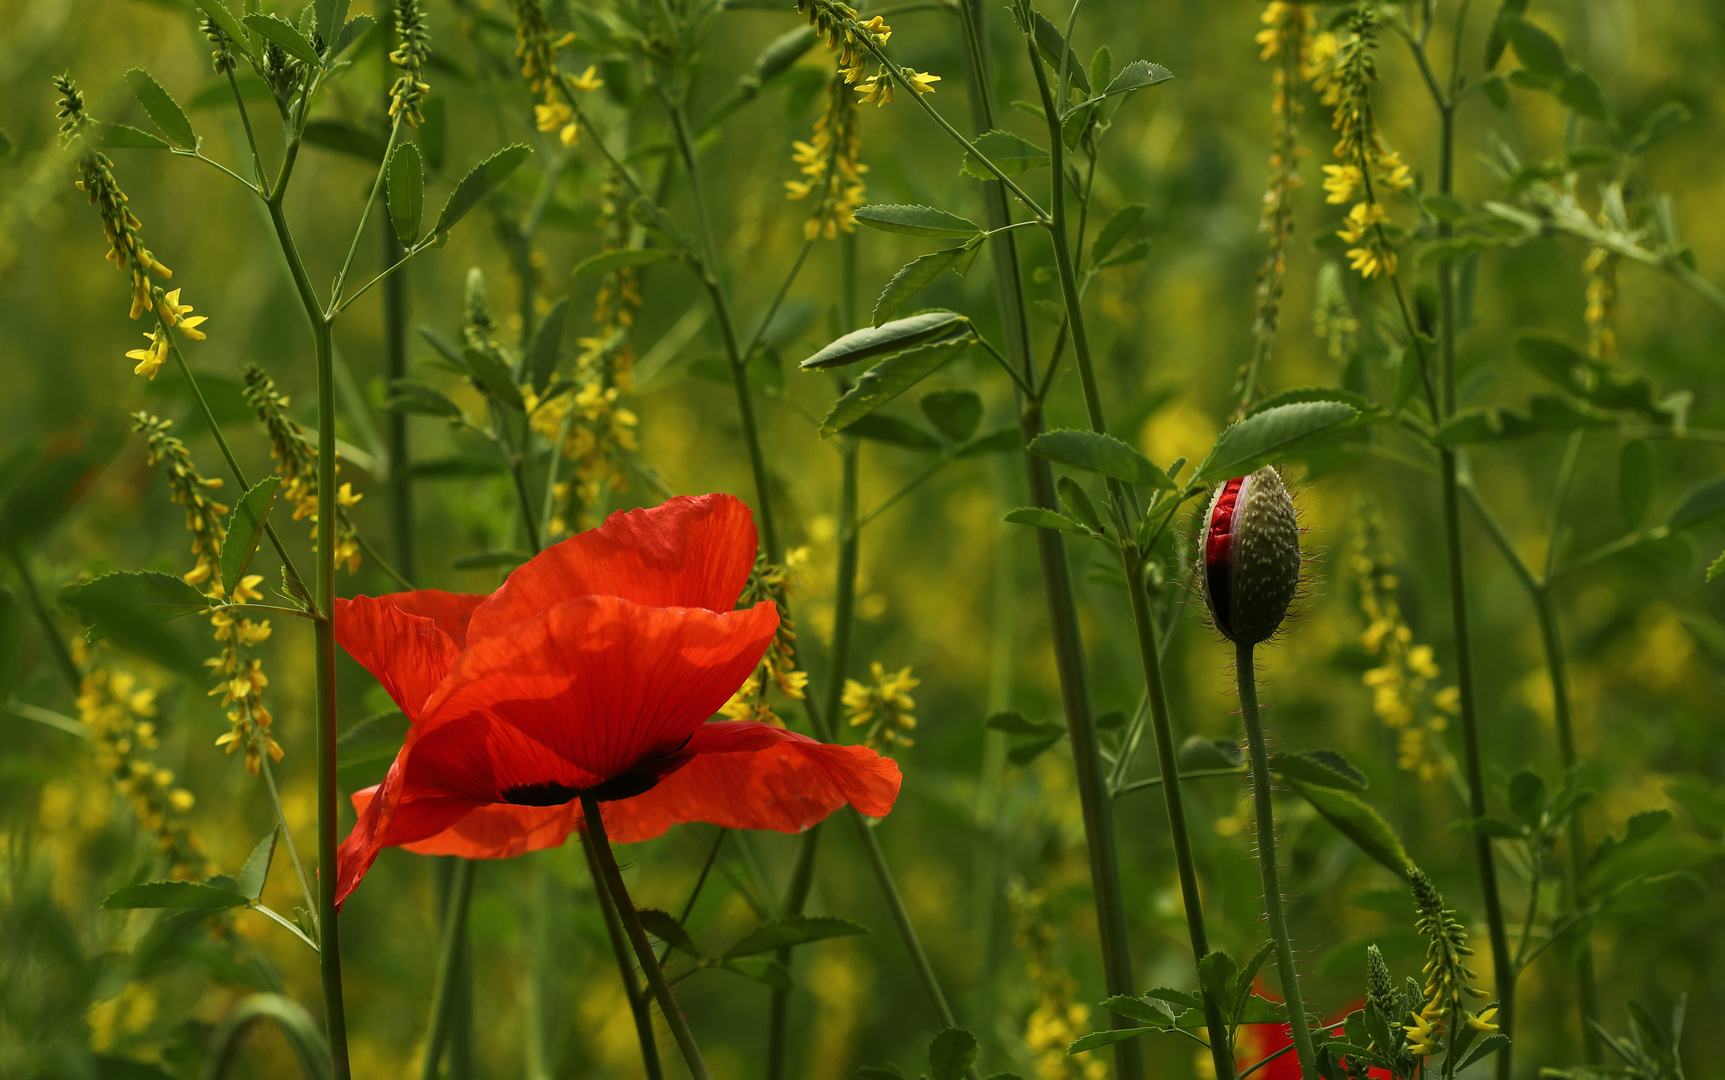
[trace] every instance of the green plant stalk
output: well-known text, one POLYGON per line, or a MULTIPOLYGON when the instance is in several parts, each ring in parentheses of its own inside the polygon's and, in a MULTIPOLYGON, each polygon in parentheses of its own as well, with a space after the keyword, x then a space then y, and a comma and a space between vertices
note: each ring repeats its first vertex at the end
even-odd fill
MULTIPOLYGON (((403 412, 391 409, 386 418, 385 444, 388 456, 387 497, 394 564, 408 580, 416 580, 413 488, 409 434, 409 417, 403 412)), ((409 299, 406 277, 396 273, 383 282, 383 337, 386 383, 407 376, 407 331, 409 299)), ((391 219, 384 214, 381 218, 384 265, 392 265, 406 255, 391 219)))
POLYGON ((1241 641, 1236 644, 1236 676, 1251 765, 1251 778, 1256 817, 1259 866, 1264 892, 1266 918, 1273 941, 1283 994, 1302 1077, 1317 1077, 1315 1057, 1296 970, 1290 936, 1285 917, 1277 861, 1274 814, 1267 752, 1257 699, 1253 645, 1241 641))
POLYGON ((335 644, 333 623, 335 554, 335 431, 336 411, 331 330, 293 240, 281 202, 298 143, 297 138, 289 144, 287 159, 267 207, 280 245, 286 257, 297 292, 312 327, 317 388, 318 446, 317 473, 324 520, 318 530, 315 559, 315 598, 317 610, 325 615, 314 624, 315 688, 317 739, 320 964, 326 1027, 335 1080, 349 1080, 349 1071, 335 894, 338 859, 338 793, 336 781, 336 717, 335 644))
POLYGON ((59 669, 74 697, 79 694, 82 682, 82 674, 41 594, 27 561, 27 556, 12 545, 7 550, 34 616, 41 625, 44 637, 59 669))
MULTIPOLYGON (((1440 447, 1443 499, 1444 530, 1448 561, 1465 766, 1469 787, 1469 813, 1476 819, 1487 815, 1467 605, 1466 580, 1460 524, 1457 450, 1440 447)), ((1513 1040, 1516 970, 1511 956, 1491 837, 1476 832, 1474 843, 1484 901, 1499 1002, 1498 1024, 1502 1033, 1513 1040)), ((1447 259, 1438 265, 1441 348, 1439 425, 1454 414, 1456 407, 1456 322, 1453 263, 1447 259)), ((1440 101, 1441 141, 1439 192, 1446 195, 1453 193, 1454 104, 1440 101)), ((1494 1067, 1497 1080, 1511 1080, 1513 1041, 1494 1056, 1494 1067)), ((1449 222, 1438 223, 1440 241, 1454 232, 1449 222)))
POLYGON ((597 799, 587 790, 581 797, 586 827, 583 832, 590 842, 604 879, 640 965, 687 1064, 695 1080, 710 1080, 710 1076, 699 1049, 675 1000, 629 896, 609 844, 597 799))
POLYGON ((547 953, 550 936, 550 909, 549 882, 543 860, 536 860, 530 868, 528 934, 532 953, 528 959, 524 976, 524 1028, 525 1056, 524 1071, 526 1080, 551 1080, 546 982, 547 953))
POLYGON ((455 859, 453 866, 440 935, 431 1018, 422 1060, 421 1080, 437 1080, 439 1064, 456 1014, 457 984, 460 980, 461 960, 474 883, 474 862, 464 859, 455 859))
POLYGON ((592 879, 616 962, 621 973, 625 996, 629 1003, 642 1053, 644 1071, 650 1080, 662 1080, 663 1074, 648 1002, 636 978, 622 922, 613 896, 606 879, 590 829, 584 828, 581 832, 583 853, 592 879))
MULTIPOLYGON (((801 915, 812 888, 815 860, 818 851, 821 825, 817 824, 802 835, 795 864, 787 887, 783 910, 786 915, 801 915)), ((766 1080, 783 1080, 786 1074, 786 1041, 788 1026, 789 991, 774 989, 769 1004, 767 1050, 765 1069, 766 1080)), ((778 950, 775 959, 788 970, 793 960, 793 950, 788 946, 778 950)))

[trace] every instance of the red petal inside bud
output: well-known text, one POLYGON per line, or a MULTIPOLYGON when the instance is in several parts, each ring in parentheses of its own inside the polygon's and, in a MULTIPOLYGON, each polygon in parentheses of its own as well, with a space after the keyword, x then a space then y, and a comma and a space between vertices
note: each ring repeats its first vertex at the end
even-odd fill
POLYGON ((1245 478, 1230 479, 1213 505, 1206 530, 1204 551, 1207 592, 1213 616, 1219 629, 1225 634, 1231 634, 1230 573, 1230 553, 1236 504, 1245 478))

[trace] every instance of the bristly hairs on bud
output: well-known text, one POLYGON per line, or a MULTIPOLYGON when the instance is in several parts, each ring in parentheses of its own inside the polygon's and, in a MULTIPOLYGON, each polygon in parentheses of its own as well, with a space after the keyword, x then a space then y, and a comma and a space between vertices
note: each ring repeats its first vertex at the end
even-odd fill
POLYGON ((1211 626, 1229 640, 1256 645, 1275 637, 1292 613, 1295 602, 1305 597, 1308 588, 1307 557, 1300 542, 1299 510, 1276 468, 1267 465, 1249 476, 1234 478, 1217 485, 1199 527, 1192 585, 1203 599, 1211 626))

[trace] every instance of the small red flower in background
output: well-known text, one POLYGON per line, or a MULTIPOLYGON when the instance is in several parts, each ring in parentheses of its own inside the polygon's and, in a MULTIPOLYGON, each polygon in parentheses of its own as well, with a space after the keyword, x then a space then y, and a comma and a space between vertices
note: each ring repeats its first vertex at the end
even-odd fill
POLYGON ((869 817, 887 814, 901 783, 897 765, 862 746, 829 745, 766 724, 709 720, 757 666, 779 623, 772 601, 734 610, 756 556, 756 533, 748 507, 730 496, 677 497, 656 508, 614 514, 600 527, 551 547, 520 568, 489 598, 430 590, 336 601, 337 641, 378 679, 413 724, 383 783, 353 795, 360 819, 339 850, 337 903, 349 896, 383 847, 402 846, 418 853, 501 859, 560 844, 584 823, 578 796, 591 790, 603 804, 605 831, 620 843, 652 839, 679 822, 701 821, 732 828, 801 832, 848 802, 869 817))
MULTIPOLYGON (((1302 1080, 1298 1059, 1292 1048, 1293 1044, 1291 1026, 1287 1024, 1255 1024, 1242 1027, 1236 1051, 1238 1071, 1243 1071, 1279 1051, 1287 1050, 1280 1056, 1252 1072, 1252 1080, 1302 1080)), ((1359 999, 1337 1011, 1329 1020, 1313 1028, 1314 1042, 1319 1042, 1325 1032, 1338 1035, 1347 1017, 1365 1005, 1364 999, 1359 999)), ((1280 999, 1269 990, 1260 978, 1253 990, 1257 995, 1280 1004, 1280 999)), ((1374 1080, 1390 1080, 1390 1072, 1373 1066, 1366 1074, 1374 1080)))

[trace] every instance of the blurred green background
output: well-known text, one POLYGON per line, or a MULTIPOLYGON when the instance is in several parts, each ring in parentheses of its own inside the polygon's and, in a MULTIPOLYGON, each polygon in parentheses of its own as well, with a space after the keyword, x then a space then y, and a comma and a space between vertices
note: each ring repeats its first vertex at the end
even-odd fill
MULTIPOLYGON (((70 71, 98 118, 149 126, 121 74, 144 65, 189 109, 209 155, 238 167, 242 136, 186 6, 133 0, 0 0, 0 297, 0 449, 9 482, 78 447, 102 459, 59 519, 9 523, 0 636, 0 735, 0 1076, 121 1076, 105 1053, 193 1075, 207 1028, 250 989, 280 986, 317 1014, 315 958, 265 918, 241 911, 212 932, 98 907, 113 887, 163 873, 152 841, 80 739, 30 711, 78 712, 30 606, 28 574, 51 607, 60 585, 111 568, 189 569, 184 520, 126 417, 139 408, 170 418, 207 476, 224 472, 177 373, 131 375, 139 328, 56 133, 49 76, 70 71)), ((917 675, 915 745, 897 751, 905 789, 878 834, 961 1021, 982 1039, 985 1070, 1089 1079, 1110 1069, 1106 1055, 1060 1056, 1104 995, 1077 798, 1064 744, 1020 767, 982 720, 1002 707, 1057 720, 1058 694, 1031 534, 1000 517, 1026 500, 1022 467, 1012 454, 951 463, 864 531, 854 679, 873 661, 917 675)), ((1091 0, 1078 19, 1074 48, 1156 60, 1177 75, 1121 108, 1104 143, 1093 218, 1141 202, 1148 258, 1098 276, 1086 299, 1112 421, 1156 461, 1202 457, 1234 408, 1236 373, 1253 348, 1254 279, 1267 247, 1258 222, 1274 115, 1256 4, 1091 0)), ((1721 868, 1725 598, 1702 578, 1725 535, 1716 522, 1594 565, 1557 588, 1595 839, 1647 808, 1675 812, 1650 882, 1592 925, 1607 1026, 1620 1030, 1629 997, 1661 1015, 1688 993, 1691 1077, 1725 1059, 1721 868)), ((1398 734, 1374 713, 1357 556, 1391 566, 1402 616, 1442 672, 1418 700, 1416 728, 1443 715, 1431 696, 1454 681, 1436 475, 1397 460, 1394 433, 1299 485, 1311 579, 1300 616, 1262 660, 1272 739, 1287 750, 1339 749, 1373 780, 1368 794, 1456 907, 1481 915, 1470 841, 1449 827, 1467 811, 1434 748, 1398 768, 1398 734)), ((480 866, 472 922, 474 1056, 482 1076, 529 1075, 530 1014, 546 1017, 544 1076, 639 1076, 633 1032, 579 852, 567 848, 480 866)), ((311 426, 310 337, 259 204, 217 171, 157 152, 110 150, 146 240, 210 323, 188 353, 247 468, 266 471, 269 449, 237 392, 243 365, 261 363, 311 426)), ((1623 133, 1672 100, 1694 117, 1645 154, 1635 183, 1666 194, 1703 277, 1725 282, 1725 7, 1576 0, 1531 10, 1598 82, 1623 133)), ((935 1024, 848 825, 825 836, 810 910, 857 919, 874 932, 801 949, 791 1015, 792 1075, 832 1080, 885 1060, 916 1069, 935 1024)), ((769 335, 777 347, 758 400, 786 543, 808 552, 795 592, 803 664, 824 696, 835 576, 839 454, 815 430, 835 385, 794 365, 844 329, 840 242, 817 242, 769 335)), ((784 197, 832 61, 817 47, 703 140, 701 163, 727 282, 752 328, 798 253, 807 207, 784 197)), ((640 455, 672 492, 753 492, 731 388, 702 377, 719 346, 702 297, 679 267, 644 267, 634 351, 668 363, 624 400, 639 417, 640 455)), ((342 914, 355 1075, 416 1076, 434 961, 433 861, 391 850, 342 914)), ((1365 943, 1379 942, 1397 974, 1414 974, 1421 950, 1393 879, 1292 796, 1281 805, 1295 939, 1311 974, 1307 998, 1328 1016, 1361 997, 1365 943)), ((1487 780, 1499 807, 1508 776, 1527 768, 1559 781, 1541 642, 1525 592, 1473 522, 1467 533, 1487 780)), ((1308 93, 1283 319, 1265 390, 1345 383, 1383 400, 1393 380, 1376 327, 1388 293, 1345 273, 1333 279, 1360 324, 1357 348, 1336 353, 1313 326, 1324 237, 1341 217, 1317 187, 1332 139, 1325 110, 1308 93)), ((1513 334, 1538 327, 1584 343, 1585 245, 1553 238, 1484 254, 1461 358, 1465 404, 1516 404, 1547 385, 1514 357, 1513 334)), ((431 4, 444 184, 504 142, 536 141, 505 4, 431 4)), ((186 819, 213 863, 232 874, 272 823, 265 791, 213 742, 227 725, 201 683, 114 653, 108 662, 157 690, 158 763, 197 798, 186 819)), ((306 148, 286 206, 315 282, 334 275, 372 178, 382 75, 375 30, 320 108, 364 137, 306 148)), ((1693 427, 1725 430, 1719 373, 1725 314, 1668 276, 1626 263, 1620 272, 1620 365, 1694 394, 1693 427)), ((418 582, 464 592, 495 588, 498 569, 454 569, 458 557, 519 546, 508 477, 451 466, 415 484, 418 582)), ((1191 964, 1160 798, 1152 790, 1122 797, 1117 815, 1139 987, 1191 984, 1191 964)), ((542 190, 544 154, 408 271, 412 323, 458 336, 467 269, 481 268, 499 313, 520 310, 519 285, 498 227, 542 190)), ((931 204, 980 219, 980 195, 951 144, 905 100, 861 115, 869 201, 931 204)), ((1239 957, 1263 939, 1244 787, 1227 778, 1188 785, 1213 939, 1239 957)), ((386 400, 378 293, 341 317, 335 341, 352 386, 341 407, 357 526, 380 548, 389 542, 379 458, 386 400)), ((544 302, 571 295, 570 344, 589 333, 594 281, 567 272, 598 249, 602 166, 580 146, 563 167, 532 249, 544 302)), ((1229 657, 1171 563, 1162 587, 1177 613, 1168 658, 1176 730, 1217 740, 1237 735, 1229 657)), ((310 635, 280 620, 264 655, 286 808, 303 850, 314 850, 310 635)), ((1509 198, 1484 160, 1495 135, 1526 161, 1562 158, 1569 118, 1552 96, 1516 87, 1507 113, 1475 94, 1459 114, 1457 191, 1469 200, 1509 198)), ((1133 712, 1142 689, 1123 588, 1102 550, 1071 544, 1098 710, 1133 712)), ((1473 473, 1527 559, 1543 561, 1551 490, 1566 440, 1551 434, 1478 449, 1473 473)), ((758 1075, 768 990, 707 970, 679 987, 717 1076, 758 1075)), ((797 840, 757 834, 727 847, 690 923, 696 939, 717 948, 757 922, 743 895, 752 876, 782 890, 797 840)), ((1519 1073, 1580 1058, 1573 974, 1554 950, 1523 977, 1519 1073)), ((770 41, 802 23, 786 9, 715 10, 690 96, 697 114, 731 90, 770 41)), ((1401 40, 1384 34, 1377 113, 1388 140, 1418 173, 1435 168, 1436 118, 1401 40)), ((1619 432, 1588 432, 1563 518, 1581 552, 1621 536, 1619 432)), ((595 115, 656 174, 663 123, 630 60, 586 53, 577 41, 565 66, 601 63, 595 115)), ((966 127, 958 23, 934 4, 892 15, 894 55, 943 78, 932 102, 966 127)), ((677 911, 715 834, 691 825, 624 852, 638 903, 677 911)), ((1720 469, 1716 443, 1655 440, 1650 521, 1720 469)), ((924 469, 927 456, 870 440, 861 451, 865 513, 924 469)), ((988 402, 984 431, 1013 420, 1010 384, 974 350, 923 387, 972 387, 988 402)), ((925 243, 863 229, 857 240, 859 309, 925 243)), ((1033 97, 1020 42, 1004 10, 984 4, 1002 102, 1033 97)), ((943 277, 912 304, 956 307, 993 332, 993 294, 985 259, 968 278, 943 277)), ((414 459, 461 463, 485 451, 434 418, 411 420, 414 459)), ((343 724, 387 707, 369 676, 342 658, 343 724)), ((476 411, 480 402, 412 335, 414 371, 476 411)), ((275 1034, 249 1039, 251 1076, 288 1076, 295 1066, 275 1034)), ((1155 1076, 1199 1073, 1191 1043, 1147 1041, 1155 1076)), ((1021 244, 1033 299, 1059 301, 1043 239, 1021 244)), ((1052 397, 1051 426, 1083 425, 1077 382, 1067 373, 1052 397)), ((1476 73, 1491 13, 1477 11, 1461 50, 1476 73)), ((298 891, 279 860, 264 900, 287 911, 298 891)), ((394 589, 368 559, 342 593, 394 589)), ((688 221, 688 185, 672 171, 668 207, 688 221)), ((344 789, 376 781, 381 760, 344 771, 344 789)), ((638 476, 610 507, 657 501, 638 476)), ((1041 142, 1034 118, 1003 108, 1004 123, 1041 142)), ((1583 205, 1596 207, 1596 169, 1575 180, 1583 205)), ((367 233, 359 272, 375 270, 382 240, 367 233)), ((1033 328, 1045 356, 1056 327, 1037 309, 1033 328)), ((1572 137, 1605 144, 1612 133, 1585 120, 1572 137)), ((1519 913, 1523 883, 1506 869, 1508 903, 1519 913)), ((175 627, 207 652, 204 626, 175 627)), ((584 25, 554 3, 554 26, 584 25)), ((909 395, 890 412, 919 420, 909 395)), ((303 523, 285 533, 308 554, 303 523)))

